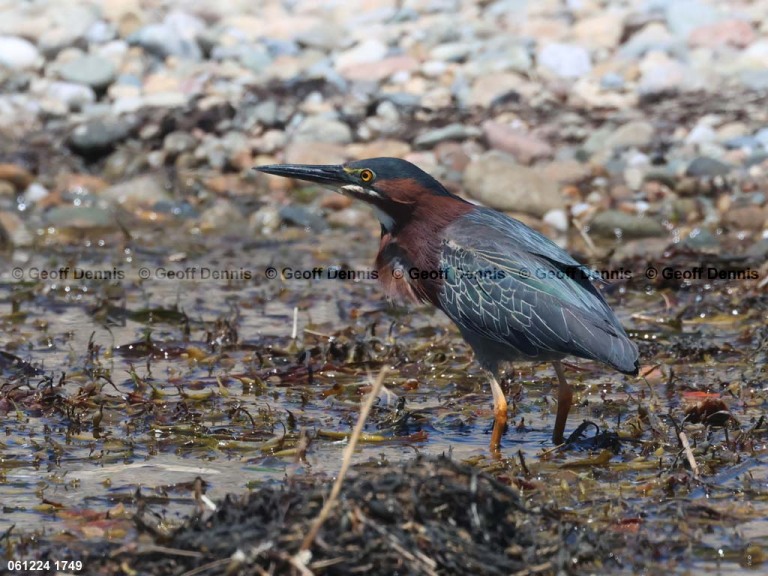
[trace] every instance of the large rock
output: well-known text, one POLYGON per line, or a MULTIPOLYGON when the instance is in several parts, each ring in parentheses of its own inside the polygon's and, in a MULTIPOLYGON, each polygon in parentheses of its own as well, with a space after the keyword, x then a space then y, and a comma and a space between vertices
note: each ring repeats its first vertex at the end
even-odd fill
POLYGON ((541 217, 549 211, 563 207, 563 201, 556 183, 541 176, 539 172, 528 167, 517 164, 511 156, 498 151, 489 151, 472 161, 465 172, 463 184, 468 194, 492 208, 526 213, 541 217))
POLYGON ((530 164, 537 160, 552 157, 554 152, 552 147, 545 141, 532 134, 489 120, 482 124, 483 134, 491 147, 513 155, 520 163, 530 164))
POLYGON ((692 160, 686 169, 686 176, 704 178, 709 177, 724 176, 731 172, 732 166, 717 159, 706 156, 698 156, 692 160))
POLYGON ((162 181, 157 177, 150 175, 143 175, 114 185, 108 188, 101 193, 101 197, 112 202, 119 204, 128 210, 132 210, 142 206, 152 206, 161 201, 172 201, 173 199, 165 188, 162 181))
POLYGON ((552 180, 560 184, 576 184, 592 176, 592 170, 589 164, 583 163, 573 159, 569 160, 556 160, 546 164, 540 165, 536 168, 540 174, 547 179, 552 180))
POLYGON ((293 142, 325 142, 337 144, 349 144, 352 140, 352 132, 348 125, 338 120, 317 115, 305 118, 296 129, 292 136, 293 142))
POLYGON ((118 226, 113 211, 108 208, 100 206, 89 206, 79 207, 70 205, 53 207, 44 214, 43 219, 48 225, 69 230, 91 231, 96 230, 115 230, 118 226))
POLYGON ((621 38, 624 27, 623 24, 623 15, 618 11, 611 11, 601 13, 581 19, 574 24, 573 31, 574 36, 579 43, 591 48, 599 48, 614 49, 618 44, 621 38))
POLYGON ((651 123, 641 120, 635 120, 622 125, 610 134, 603 143, 604 148, 610 150, 618 148, 625 148, 634 147, 641 148, 649 146, 652 142, 656 131, 651 123))
POLYGON ((609 238, 620 238, 627 239, 661 237, 666 235, 666 230, 659 222, 647 216, 626 213, 616 210, 607 210, 597 214, 590 224, 590 231, 596 235, 609 238))
POLYGON ((481 76, 475 79, 467 98, 466 104, 470 106, 485 107, 491 106, 500 99, 518 93, 521 87, 525 82, 521 76, 510 72, 481 76))
POLYGON ((104 89, 112 83, 116 77, 117 71, 114 65, 108 60, 99 56, 87 55, 66 63, 60 67, 59 72, 61 76, 65 81, 77 84, 84 84, 96 90, 100 90, 104 89))
POLYGON ((90 155, 101 154, 109 151, 118 143, 127 138, 133 129, 133 125, 125 119, 117 118, 95 118, 76 127, 69 136, 69 145, 77 152, 84 155, 90 155))
POLYGON ((761 231, 768 223, 768 206, 763 207, 757 206, 740 206, 729 209, 723 216, 723 223, 730 228, 736 230, 742 230, 761 231))

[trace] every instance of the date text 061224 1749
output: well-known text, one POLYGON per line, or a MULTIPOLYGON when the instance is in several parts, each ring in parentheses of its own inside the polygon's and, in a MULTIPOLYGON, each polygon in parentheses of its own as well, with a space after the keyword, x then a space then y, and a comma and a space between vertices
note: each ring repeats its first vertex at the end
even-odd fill
POLYGON ((83 569, 83 563, 79 560, 8 560, 6 566, 8 573, 19 572, 33 572, 37 571, 47 573, 51 571, 61 571, 78 572, 83 569))

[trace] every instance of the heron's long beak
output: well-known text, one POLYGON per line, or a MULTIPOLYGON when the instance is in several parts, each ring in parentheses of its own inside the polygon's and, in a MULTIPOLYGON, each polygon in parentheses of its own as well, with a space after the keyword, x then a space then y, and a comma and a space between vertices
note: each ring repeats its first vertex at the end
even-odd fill
POLYGON ((291 164, 274 164, 254 167, 257 170, 269 174, 303 180, 329 186, 342 186, 351 182, 350 178, 341 165, 313 165, 291 164))

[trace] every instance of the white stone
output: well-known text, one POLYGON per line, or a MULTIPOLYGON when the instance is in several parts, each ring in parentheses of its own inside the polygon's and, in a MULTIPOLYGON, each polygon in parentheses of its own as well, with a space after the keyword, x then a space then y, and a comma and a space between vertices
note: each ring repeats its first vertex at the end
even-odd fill
POLYGON ((588 203, 584 202, 574 204, 571 208, 571 213, 573 217, 577 218, 584 214, 585 214, 591 211, 591 207, 588 203))
POLYGON ((21 70, 40 67, 41 61, 39 50, 31 43, 23 38, 11 36, 0 36, 0 66, 8 68, 11 70, 21 70))
POLYGON ((768 148, 768 128, 762 128, 756 132, 754 136, 756 140, 757 140, 761 143, 763 147, 768 148))
POLYGON ((336 65, 337 69, 342 69, 361 64, 379 61, 385 57, 388 50, 386 45, 379 40, 369 39, 358 44, 354 47, 338 55, 336 59, 336 65))
POLYGON ((569 226, 568 217, 565 210, 561 209, 551 209, 543 216, 542 220, 559 232, 566 232, 569 226))
POLYGON ((151 107, 172 108, 185 106, 189 100, 189 95, 179 92, 162 92, 160 93, 145 95, 143 99, 145 105, 151 107))
POLYGON ((96 101, 96 97, 94 91, 91 87, 85 85, 68 82, 51 82, 48 86, 46 92, 46 96, 51 99, 62 103, 66 106, 68 110, 81 110, 83 107, 96 101))
POLYGON ((115 116, 135 112, 145 106, 143 98, 139 96, 125 96, 116 98, 112 105, 112 112, 115 116))
POLYGON ((685 140, 686 144, 693 145, 699 145, 714 142, 717 137, 716 133, 713 127, 714 123, 710 118, 702 118, 693 128, 686 137, 685 140))
POLYGON ((90 25, 85 34, 85 39, 92 44, 103 44, 114 39, 116 35, 115 27, 111 24, 103 20, 98 20, 90 25))
POLYGON ((423 63, 421 70, 424 75, 431 78, 438 77, 445 73, 447 69, 447 65, 445 62, 434 60, 430 60, 423 63))
POLYGON ((34 182, 28 186, 24 193, 24 199, 26 203, 35 203, 43 199, 49 195, 49 191, 42 185, 38 183, 34 182))
POLYGON ((648 155, 638 151, 634 151, 627 157, 626 161, 628 166, 638 167, 647 166, 650 164, 650 159, 648 155))
POLYGON ((741 68, 746 69, 765 69, 768 62, 768 39, 760 39, 755 42, 744 50, 740 55, 738 61, 741 68))
MULTIPOLYGON (((669 58, 664 52, 649 52, 638 65, 642 75, 638 87, 639 94, 656 94, 679 89, 685 84, 690 75, 688 69, 679 61, 669 58)), ((693 89, 693 82, 688 82, 686 88, 693 89)))
POLYGON ((682 38, 686 38, 695 28, 716 22, 718 18, 717 10, 709 3, 701 2, 698 0, 667 0, 665 3, 667 22, 668 28, 675 34, 682 38))
POLYGON ((642 168, 634 166, 629 166, 624 171, 624 178, 626 183, 629 188, 633 190, 637 190, 641 187, 644 178, 645 172, 642 168))
POLYGON ((542 47, 538 53, 538 63, 539 67, 543 68, 562 78, 578 78, 584 76, 590 72, 592 68, 589 52, 582 46, 574 44, 551 43, 542 47))
POLYGON ((641 215, 647 213, 650 209, 651 206, 649 202, 641 200, 637 200, 634 205, 636 212, 641 215))

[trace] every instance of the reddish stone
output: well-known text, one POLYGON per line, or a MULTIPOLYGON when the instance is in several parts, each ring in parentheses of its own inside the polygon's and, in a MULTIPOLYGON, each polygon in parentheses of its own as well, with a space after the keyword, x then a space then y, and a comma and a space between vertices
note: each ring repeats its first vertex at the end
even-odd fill
POLYGON ((412 72, 418 69, 419 65, 418 61, 414 58, 409 56, 392 56, 376 62, 368 62, 356 64, 344 67, 340 73, 347 79, 355 81, 369 81, 380 82, 399 72, 412 72))
POLYGON ((752 43, 756 38, 755 32, 751 24, 743 20, 732 19, 701 26, 693 30, 689 36, 689 43, 693 46, 697 46, 715 48, 727 45, 743 48, 752 43))
POLYGON ((491 147, 511 154, 519 162, 523 164, 530 164, 539 159, 551 157, 553 153, 553 149, 548 143, 533 135, 492 121, 485 121, 482 126, 486 138, 491 147))
POLYGON ((284 148, 284 162, 294 164, 336 164, 344 162, 347 158, 347 154, 344 146, 327 142, 299 141, 292 141, 284 148))
POLYGON ((723 222, 732 229, 758 231, 762 230, 768 222, 768 207, 746 206, 736 208, 732 208, 723 215, 723 222))
POLYGON ((0 164, 0 180, 4 180, 11 183, 17 191, 23 190, 33 182, 34 176, 28 171, 22 167, 12 164, 0 164))
POLYGON ((353 204, 353 199, 343 195, 334 193, 323 197, 320 202, 320 207, 327 210, 338 211, 348 208, 353 204))
POLYGON ((97 194, 109 187, 109 183, 103 179, 93 175, 76 173, 67 173, 57 176, 55 192, 72 192, 81 189, 93 194, 97 194))
POLYGON ((536 166, 544 177, 562 184, 577 184, 591 177, 593 173, 592 169, 589 165, 573 160, 554 160, 554 161, 536 166))
POLYGON ((438 144, 434 149, 434 153, 437 158, 439 163, 453 171, 463 173, 470 161, 470 157, 466 152, 462 144, 454 141, 445 141, 438 144))
POLYGON ((235 174, 218 174, 204 179, 204 187, 218 195, 227 196, 235 196, 250 193, 250 187, 246 185, 240 176, 235 174))

